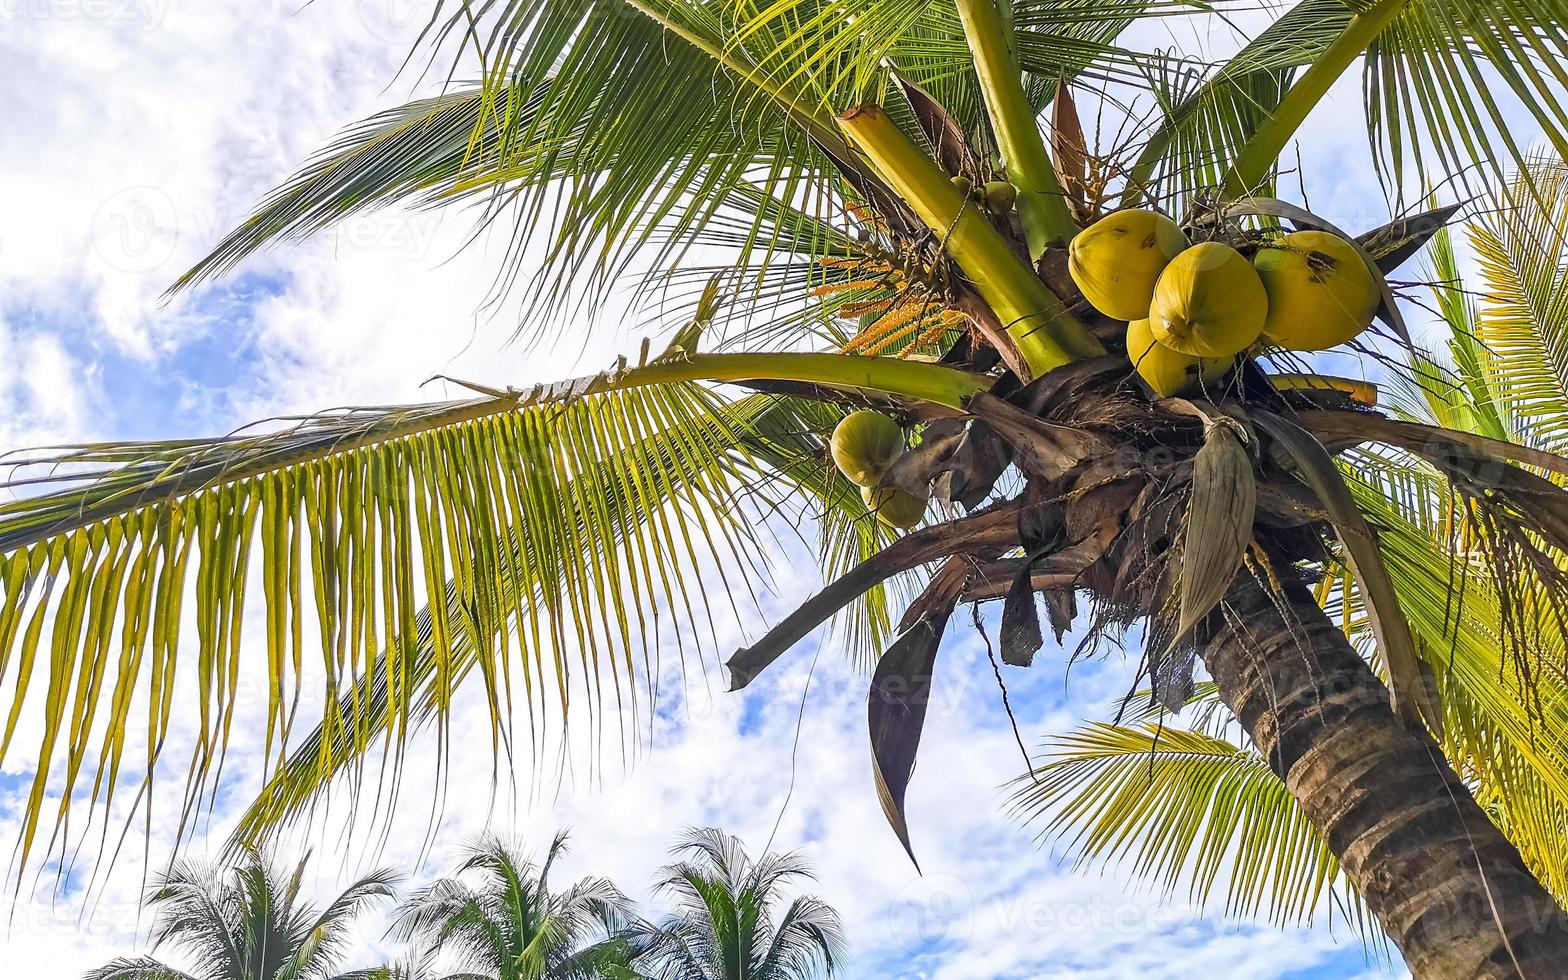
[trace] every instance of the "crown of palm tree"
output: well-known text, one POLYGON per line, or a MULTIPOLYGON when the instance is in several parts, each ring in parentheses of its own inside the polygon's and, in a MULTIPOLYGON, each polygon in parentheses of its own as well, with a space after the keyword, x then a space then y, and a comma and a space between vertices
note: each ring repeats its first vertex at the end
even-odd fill
POLYGON ((149 957, 118 959, 88 974, 87 980, 372 980, 376 971, 335 972, 347 951, 354 921, 376 902, 393 898, 398 876, 382 869, 359 879, 321 909, 302 902, 300 893, 306 863, 303 859, 288 876, 280 874, 260 852, 251 851, 234 867, 205 866, 179 861, 165 873, 149 894, 148 903, 157 918, 151 935, 153 948, 176 947, 193 965, 188 973, 149 957))
POLYGON ((658 980, 801 980, 833 974, 844 956, 844 940, 838 914, 821 899, 798 895, 774 918, 790 886, 812 879, 810 868, 795 854, 769 854, 752 861, 739 838, 709 828, 692 830, 674 850, 685 858, 665 867, 657 887, 675 903, 675 911, 657 926, 644 925, 640 938, 646 950, 637 967, 658 980))
POLYGON ((568 844, 565 834, 556 835, 542 863, 536 865, 522 857, 515 847, 492 837, 471 844, 454 873, 414 893, 398 910, 389 934, 427 951, 431 959, 454 964, 458 972, 447 975, 452 980, 573 980, 616 975, 610 971, 628 966, 636 951, 624 933, 632 918, 629 902, 609 880, 587 877, 560 891, 551 890, 549 878, 553 866, 568 844))
MULTIPOLYGON (((1188 730, 1154 717, 1092 725, 1050 740, 1033 772, 1016 782, 1015 811, 1041 823, 1042 834, 1067 843, 1083 862, 1115 862, 1167 888, 1186 887, 1199 902, 1222 890, 1227 911, 1302 924, 1338 907, 1375 943, 1367 911, 1293 797, 1220 706, 1217 688, 1204 682, 1189 701, 1194 723, 1188 730), (1341 890, 1342 902, 1324 903, 1331 889, 1341 890)), ((1568 901, 1568 854, 1561 842, 1568 815, 1568 684, 1550 664, 1564 640, 1549 628, 1525 637, 1502 629, 1499 605, 1521 595, 1528 602, 1550 601, 1535 586, 1499 591, 1497 579, 1533 576, 1529 557, 1488 541, 1499 530, 1448 492, 1440 476, 1416 457, 1387 449, 1343 458, 1360 506, 1376 516, 1384 548, 1399 565, 1399 598, 1422 650, 1440 652, 1449 669, 1438 674, 1446 720, 1443 749, 1540 879, 1562 901, 1568 901)), ((1437 234, 1427 275, 1446 337, 1446 356, 1413 352, 1408 372, 1391 375, 1393 412, 1405 420, 1502 440, 1545 453, 1559 453, 1568 394, 1568 295, 1560 288, 1568 268, 1568 168, 1553 158, 1538 158, 1518 181, 1517 193, 1537 192, 1533 207, 1508 207, 1506 200, 1467 228, 1469 244, 1480 260, 1478 289, 1466 289, 1448 232, 1437 234)), ((1374 637, 1352 579, 1341 574, 1323 579, 1319 598, 1374 655, 1374 637)), ((1539 623, 1550 614, 1532 607, 1526 618, 1539 623)))

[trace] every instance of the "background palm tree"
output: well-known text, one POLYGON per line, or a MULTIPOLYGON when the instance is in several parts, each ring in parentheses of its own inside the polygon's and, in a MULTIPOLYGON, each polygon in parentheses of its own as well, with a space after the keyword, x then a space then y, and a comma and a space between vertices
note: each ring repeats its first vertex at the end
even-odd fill
MULTIPOLYGON (((232 717, 246 577, 254 559, 267 606, 268 756, 288 754, 300 637, 312 601, 331 696, 319 728, 281 767, 244 827, 256 835, 297 816, 333 776, 419 724, 443 720, 464 677, 481 677, 498 731, 509 718, 511 624, 518 626, 529 717, 565 715, 574 671, 593 710, 630 688, 650 691, 671 608, 682 610, 682 649, 702 644, 694 629, 768 550, 757 513, 733 506, 742 485, 823 517, 822 568, 834 584, 728 663, 737 687, 842 608, 861 654, 880 652, 869 718, 878 788, 899 837, 909 842, 903 807, 939 637, 958 601, 1004 599, 1004 660, 1023 667, 1041 644, 1037 592, 1065 629, 1079 589, 1094 599, 1091 633, 1153 621, 1145 662, 1155 699, 1172 709, 1189 699, 1200 657, 1218 693, 1420 976, 1465 977, 1547 973, 1568 956, 1563 914, 1452 767, 1491 756, 1448 716, 1449 620, 1437 644, 1416 638, 1404 603, 1431 584, 1398 537, 1373 531, 1381 503, 1346 483, 1330 458, 1370 444, 1419 456, 1446 490, 1478 513, 1499 599, 1492 624, 1514 664, 1562 664, 1549 641, 1568 621, 1568 498, 1556 483, 1568 462, 1463 431, 1414 427, 1274 382, 1263 357, 1206 394, 1223 409, 1155 400, 1129 376, 1124 324, 1095 315, 1062 272, 1065 240, 1110 207, 1150 202, 1178 214, 1194 237, 1330 224, 1271 195, 1278 155, 1334 82, 1364 55, 1368 122, 1389 188, 1499 179, 1520 156, 1494 90, 1537 121, 1559 154, 1568 148, 1561 76, 1566 0, 1302 0, 1210 71, 1116 43, 1129 24, 1191 9, 1175 0, 771 4, 719 0, 513 1, 438 8, 426 41, 481 54, 478 83, 368 119, 308 164, 184 281, 189 287, 262 247, 380 203, 474 201, 485 223, 516 222, 501 285, 522 282, 539 332, 553 313, 602 302, 634 259, 694 304, 714 272, 692 260, 697 246, 721 249, 731 301, 680 324, 734 353, 644 352, 596 376, 436 406, 339 412, 243 438, 80 447, 28 457, 57 489, 0 508, 0 671, 17 664, 14 714, 39 701, 46 721, 17 854, 28 862, 50 792, 68 802, 98 747, 93 803, 115 792, 131 703, 147 696, 149 768, 168 728, 187 579, 195 597, 202 725, 188 786, 211 793, 232 717), (920 444, 899 480, 952 502, 944 521, 895 535, 825 463, 822 438, 846 409, 869 401, 895 412, 920 444), (1089 146, 1072 102, 1093 87, 1152 108, 1142 145, 1089 146), (1356 649, 1307 586, 1317 575, 1351 577, 1378 641, 1375 661, 1356 649), (1016 213, 972 207, 949 179, 1005 179, 1017 189, 1016 213), (895 630, 887 581, 916 596, 895 630), (546 274, 521 276, 530 242, 545 245, 546 274), (1185 526, 1224 526, 1240 532, 1188 545, 1185 526), (699 570, 712 564, 727 576, 709 597, 699 570)), ((1357 244, 1390 274, 1453 212, 1437 211, 1362 234, 1357 244)), ((1406 340, 1397 305, 1384 295, 1390 332, 1406 340)))
POLYGON ((249 851, 235 867, 206 867, 185 862, 174 864, 152 891, 147 902, 157 918, 152 935, 153 948, 172 946, 185 952, 194 964, 188 973, 149 957, 118 959, 88 974, 86 980, 371 980, 395 974, 374 970, 336 972, 346 951, 355 919, 378 901, 395 898, 396 874, 379 870, 354 882, 320 910, 301 901, 300 890, 306 862, 302 860, 287 877, 280 874, 261 854, 249 851))
POLYGON ((587 980, 627 976, 638 945, 624 932, 632 917, 629 902, 609 880, 587 877, 560 891, 551 890, 549 876, 556 861, 566 849, 567 837, 556 835, 542 863, 536 865, 520 856, 516 849, 493 837, 473 843, 453 874, 418 891, 398 910, 389 934, 429 954, 431 962, 452 964, 456 972, 441 975, 450 980, 587 980))
POLYGON ((647 951, 638 962, 638 970, 661 980, 808 980, 835 973, 846 949, 838 914, 819 898, 798 895, 774 918, 789 886, 813 878, 809 868, 794 854, 768 854, 753 862, 738 838, 710 828, 691 831, 674 851, 685 858, 664 868, 658 890, 675 901, 675 911, 657 926, 646 925, 641 937, 647 951))

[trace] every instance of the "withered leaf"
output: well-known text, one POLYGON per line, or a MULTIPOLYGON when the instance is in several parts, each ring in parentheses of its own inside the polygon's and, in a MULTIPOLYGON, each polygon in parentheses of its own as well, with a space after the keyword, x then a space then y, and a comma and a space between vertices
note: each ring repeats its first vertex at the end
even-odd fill
POLYGON ((956 602, 951 601, 933 610, 897 638, 880 659, 872 677, 868 699, 868 720, 873 766, 879 800, 887 820, 916 866, 905 814, 905 797, 913 771, 932 689, 934 664, 943 632, 956 602))
POLYGON ((930 495, 932 482, 944 469, 966 436, 963 419, 950 418, 936 420, 926 426, 920 443, 906 451, 890 468, 881 481, 883 486, 890 486, 924 499, 930 495))
POLYGON ((1004 601, 999 633, 999 642, 1002 661, 1012 666, 1031 667, 1035 655, 1043 645, 1043 638, 1032 578, 1032 571, 1039 554, 1031 554, 1018 571, 1004 601))
POLYGON ((1443 729, 1441 707, 1435 689, 1429 686, 1411 632, 1381 554, 1375 534, 1361 512, 1327 450, 1311 434, 1293 422, 1274 413, 1258 411, 1253 419, 1295 463, 1297 473, 1322 503, 1342 545, 1344 556, 1354 577, 1389 674, 1392 708, 1409 726, 1419 725, 1422 718, 1439 736, 1443 729))
POLYGON ((1382 272, 1390 274, 1411 257, 1454 218, 1463 205, 1455 204, 1428 210, 1406 218, 1396 220, 1360 235, 1357 240, 1374 259, 1382 272))
POLYGON ((1251 541, 1256 508, 1256 484, 1251 460, 1236 431, 1229 424, 1219 423, 1207 426, 1204 446, 1196 454, 1182 550, 1179 617, 1174 639, 1184 636, 1220 602, 1238 571, 1251 541))
POLYGON ((937 484, 938 495, 944 502, 961 504, 967 510, 972 510, 986 499, 1012 460, 1011 448, 986 424, 977 420, 972 422, 963 440, 947 462, 944 474, 937 484))

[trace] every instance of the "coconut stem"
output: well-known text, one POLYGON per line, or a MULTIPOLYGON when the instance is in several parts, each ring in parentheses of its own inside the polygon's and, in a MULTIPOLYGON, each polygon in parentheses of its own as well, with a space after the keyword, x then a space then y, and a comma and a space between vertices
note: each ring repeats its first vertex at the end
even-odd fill
POLYGON ((1105 353, 1098 341, 1083 327, 983 215, 980 208, 957 190, 946 175, 909 140, 879 107, 870 105, 853 109, 838 118, 841 126, 882 177, 935 233, 1003 325, 1033 377, 1070 361, 1105 353))
MULTIPOLYGON (((1286 143, 1331 86, 1407 4, 1407 0, 1384 0, 1353 17, 1340 37, 1332 43, 1283 97, 1279 106, 1249 140, 1228 173, 1227 192, 1233 195, 1244 193, 1260 183, 1279 156, 1286 143)), ((1129 171, 1120 206, 1133 208, 1150 197, 1150 186, 1156 169, 1170 148, 1176 127, 1190 115, 1191 108, 1168 115, 1146 144, 1129 171)), ((1206 81, 1203 91, 1182 103, 1186 107, 1201 105, 1209 91, 1231 79, 1222 71, 1206 81)))
POLYGON ((991 380, 982 375, 937 364, 886 357, 871 357, 825 353, 760 352, 731 354, 699 354, 628 370, 620 381, 610 383, 606 387, 634 387, 690 381, 736 382, 755 381, 785 381, 910 399, 960 411, 969 397, 989 389, 991 380))
POLYGON ((957 0, 957 5, 997 143, 1011 183, 1019 190, 1017 206, 1032 260, 1038 261, 1052 242, 1067 243, 1078 230, 1067 207, 1063 187, 1039 129, 1035 110, 1028 100, 1022 84, 1022 74, 1014 49, 1009 10, 998 8, 1011 0, 957 0))
POLYGON ((1381 0, 1354 15, 1344 32, 1330 44, 1285 94, 1276 109, 1253 134, 1233 162, 1225 183, 1225 193, 1233 198, 1245 195, 1264 180, 1291 138, 1330 88, 1408 4, 1408 0, 1381 0))

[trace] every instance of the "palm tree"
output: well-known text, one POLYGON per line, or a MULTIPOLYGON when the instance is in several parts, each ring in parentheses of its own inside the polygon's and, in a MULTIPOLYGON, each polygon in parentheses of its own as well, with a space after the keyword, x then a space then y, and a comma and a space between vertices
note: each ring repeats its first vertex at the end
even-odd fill
MULTIPOLYGON (((368 119, 320 153, 181 282, 188 289, 261 248, 378 204, 472 202, 482 222, 516 229, 499 285, 526 300, 539 339, 555 313, 600 305, 637 259, 657 285, 695 301, 678 343, 593 376, 443 404, 333 412, 240 438, 71 447, 22 457, 51 489, 0 508, 0 675, 17 663, 13 714, 40 702, 45 732, 20 829, 19 861, 30 861, 48 795, 104 801, 117 791, 130 703, 147 696, 146 767, 155 769, 174 708, 169 677, 193 655, 201 706, 190 793, 213 786, 230 726, 250 565, 261 582, 270 679, 266 745, 278 768, 242 830, 258 838, 298 815, 373 744, 401 749, 411 728, 447 719, 454 687, 472 675, 486 690, 500 747, 518 674, 532 723, 608 715, 647 701, 664 641, 701 653, 705 629, 768 551, 762 516, 779 504, 820 515, 825 590, 727 663, 738 688, 841 610, 854 650, 880 652, 869 717, 877 786, 895 830, 909 844, 903 808, 940 635, 957 602, 1003 600, 1004 659, 1023 667, 1042 644, 1036 594, 1065 629, 1078 592, 1093 599, 1092 634, 1149 622, 1145 666, 1160 704, 1185 704, 1200 659, 1222 700, 1419 977, 1542 976, 1568 958, 1568 919, 1453 767, 1488 760, 1483 725, 1451 723, 1449 634, 1404 539, 1373 531, 1390 488, 1354 489, 1332 458, 1369 447, 1418 457, 1439 486, 1477 514, 1498 597, 1492 629, 1513 663, 1563 664, 1552 643, 1568 619, 1565 459, 1468 432, 1395 420, 1330 394, 1298 391, 1254 356, 1197 399, 1154 399, 1131 374, 1123 325, 1093 312, 1064 273, 1064 242, 1110 207, 1148 203, 1179 215, 1190 235, 1264 248, 1281 222, 1349 235, 1273 193, 1279 154, 1335 81, 1364 61, 1367 124, 1388 189, 1496 182, 1520 159, 1504 109, 1528 112, 1561 155, 1568 147, 1561 91, 1568 0, 1302 0, 1212 70, 1117 43, 1138 18, 1184 14, 1176 0, 745 4, 722 0, 513 0, 438 6, 425 43, 482 57, 479 81, 368 119), (895 413, 919 443, 890 479, 907 492, 943 498, 942 520, 896 535, 825 462, 824 436, 848 408, 872 403, 895 413), (291 744, 308 601, 333 697, 313 733, 291 744), (1375 661, 1356 648, 1311 591, 1314 579, 1348 576, 1377 638, 1375 661), (1073 103, 1098 86, 1107 112, 1131 105, 1141 143, 1090 146, 1073 103), (974 207, 952 178, 1012 183, 1017 210, 974 207), (702 302, 698 246, 723 253, 722 303, 702 302), (544 275, 520 275, 532 242, 550 256, 544 275), (186 617, 203 641, 192 655, 177 642, 186 617), (760 494, 763 507, 735 507, 742 487, 760 494), (913 593, 895 626, 893 599, 913 593)), ((1391 274, 1454 212, 1450 207, 1393 222, 1356 240, 1380 273, 1391 274)), ((1394 337, 1409 338, 1390 291, 1381 310, 1394 337)))
POLYGON ((804 980, 833 974, 845 951, 838 913, 813 896, 796 896, 776 922, 773 915, 787 885, 813 877, 808 869, 795 854, 769 854, 753 863, 738 838, 710 828, 690 831, 675 850, 686 858, 663 868, 659 889, 675 901, 675 912, 658 926, 645 926, 641 939, 646 950, 637 969, 661 980, 804 980))
MULTIPOLYGON (((1357 925, 1367 926, 1366 908, 1288 788, 1223 710, 1215 684, 1202 683, 1189 701, 1190 728, 1150 716, 1093 724, 1051 740, 1031 774, 1017 780, 1016 810, 1043 823, 1043 834, 1071 844, 1082 862, 1118 862, 1167 889, 1182 881, 1198 902, 1221 890, 1229 912, 1267 914, 1274 922, 1310 922, 1328 907, 1346 908, 1357 925), (1330 891, 1339 891, 1342 903, 1324 903, 1330 891)), ((1348 453, 1340 462, 1360 500, 1409 569, 1397 582, 1418 643, 1443 651, 1450 669, 1438 674, 1447 721, 1441 745, 1491 819, 1519 849, 1531 871, 1561 903, 1568 904, 1568 853, 1562 839, 1568 816, 1568 681, 1541 653, 1561 654, 1563 635, 1543 634, 1517 657, 1509 655, 1510 636, 1497 634, 1499 592, 1483 514, 1466 509, 1432 468, 1407 453, 1348 453)), ((1474 293, 1464 290, 1458 260, 1446 229, 1434 238, 1429 272, 1435 309, 1448 333, 1445 355, 1416 354, 1393 382, 1391 411, 1407 422, 1448 428, 1543 453, 1560 453, 1568 407, 1568 317, 1568 168, 1555 159, 1534 159, 1514 192, 1536 191, 1528 206, 1513 208, 1499 198, 1466 228, 1469 245, 1480 261, 1480 281, 1474 293)), ((1320 601, 1370 654, 1376 639, 1351 578, 1325 577, 1316 589, 1320 601)), ((1530 568, 1515 566, 1506 574, 1530 576, 1530 568)))
POLYGON ((557 835, 537 868, 501 840, 490 838, 473 843, 452 876, 440 879, 414 894, 398 911, 389 934, 428 953, 431 960, 455 962, 458 972, 445 975, 448 980, 588 980, 592 978, 626 976, 637 950, 636 942, 624 933, 632 917, 628 902, 608 879, 586 878, 561 891, 550 890, 549 872, 566 848, 566 835, 557 835))
POLYGON ((379 870, 356 881, 320 910, 300 901, 304 860, 285 878, 260 853, 250 852, 234 868, 206 867, 184 862, 174 864, 152 891, 147 901, 158 917, 152 935, 154 948, 170 945, 185 950, 194 964, 188 973, 150 957, 120 958, 86 975, 88 980, 373 980, 400 975, 385 969, 336 972, 347 948, 353 921, 377 901, 395 897, 396 875, 379 870))

